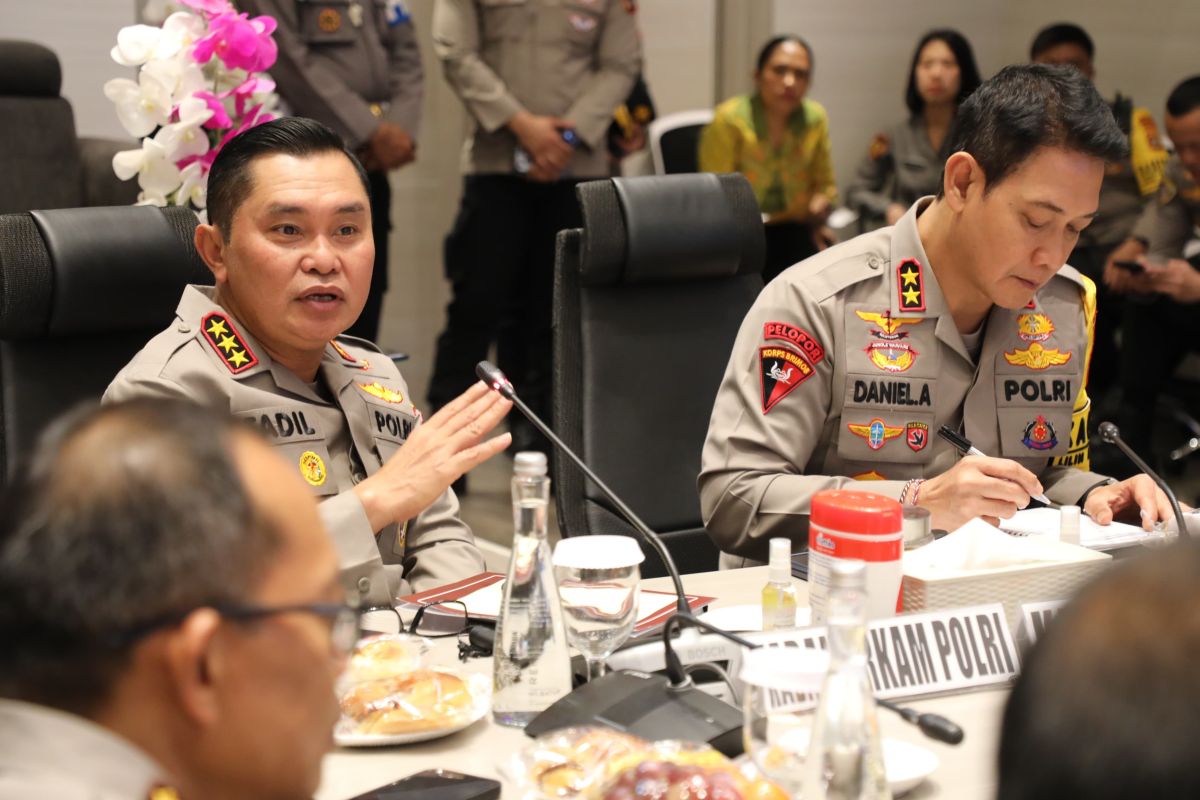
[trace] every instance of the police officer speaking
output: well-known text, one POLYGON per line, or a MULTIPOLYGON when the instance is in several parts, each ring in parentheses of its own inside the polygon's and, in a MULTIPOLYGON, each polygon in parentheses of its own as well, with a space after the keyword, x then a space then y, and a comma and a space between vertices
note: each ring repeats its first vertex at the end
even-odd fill
POLYGON ((917 201, 895 226, 859 236, 789 269, 764 289, 741 327, 716 400, 703 453, 699 486, 705 522, 729 567, 764 557, 768 538, 779 535, 806 542, 806 515, 813 492, 850 486, 930 509, 934 528, 953 529, 974 517, 1007 518, 1044 490, 1054 502, 1079 503, 1102 525, 1119 513, 1146 511, 1146 525, 1171 514, 1167 501, 1145 475, 1117 483, 1086 470, 1088 398, 1084 387, 1095 286, 1063 262, 1095 213, 1106 162, 1123 156, 1126 140, 1091 83, 1072 68, 1014 65, 985 83, 960 107, 939 195, 917 201), (962 431, 986 456, 963 457, 934 435, 942 424, 962 431))

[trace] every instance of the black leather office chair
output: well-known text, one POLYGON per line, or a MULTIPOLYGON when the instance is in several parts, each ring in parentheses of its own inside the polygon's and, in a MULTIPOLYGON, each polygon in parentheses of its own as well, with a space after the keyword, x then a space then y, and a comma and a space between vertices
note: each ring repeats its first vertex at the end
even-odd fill
POLYGON ((712 108, 673 113, 656 119, 647 128, 654 173, 660 175, 699 172, 698 146, 703 129, 713 120, 714 112, 712 108))
POLYGON ((119 206, 69 209, 0 215, 0 481, 6 481, 47 423, 62 412, 86 400, 99 398, 115 374, 150 338, 171 322, 181 291, 186 283, 212 283, 211 274, 197 256, 191 242, 197 219, 189 209, 119 206))
MULTIPOLYGON (((760 290, 764 247, 762 221, 750 186, 741 175, 701 174, 620 178, 578 185, 584 228, 559 233, 556 254, 553 405, 559 433, 651 528, 662 534, 682 572, 716 569, 718 552, 702 525, 696 484, 701 452, 715 395, 740 323, 760 290)), ((609 502, 565 459, 556 459, 554 471, 559 525, 565 535, 616 533, 634 535, 631 526, 616 516, 609 502)), ((644 576, 666 574, 658 558, 645 546, 644 576)))

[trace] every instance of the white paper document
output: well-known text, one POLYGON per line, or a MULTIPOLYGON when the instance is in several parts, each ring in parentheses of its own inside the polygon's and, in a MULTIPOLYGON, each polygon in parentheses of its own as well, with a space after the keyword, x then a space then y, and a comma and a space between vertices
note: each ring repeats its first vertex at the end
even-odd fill
MULTIPOLYGON (((1162 532, 1147 532, 1138 526, 1115 521, 1107 525, 1100 525, 1087 516, 1083 514, 1080 519, 1080 545, 1097 550, 1105 550, 1162 539, 1162 532)), ((1060 511, 1052 508, 1038 508, 1018 511, 1014 517, 1000 522, 1000 528, 1009 533, 1020 536, 1044 536, 1058 540, 1059 532, 1060 511)))

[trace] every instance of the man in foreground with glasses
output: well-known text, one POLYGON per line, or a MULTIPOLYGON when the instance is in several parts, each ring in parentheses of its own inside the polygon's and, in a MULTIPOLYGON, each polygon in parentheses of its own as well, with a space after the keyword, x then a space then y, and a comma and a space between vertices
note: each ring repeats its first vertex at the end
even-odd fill
POLYGON ((358 633, 358 613, 344 604, 336 554, 305 484, 254 432, 241 423, 180 401, 140 400, 75 414, 57 424, 42 441, 29 468, 8 488, 0 510, 0 751, 0 800, 20 798, 297 798, 310 798, 318 786, 322 755, 329 749, 338 712, 333 684, 358 633))

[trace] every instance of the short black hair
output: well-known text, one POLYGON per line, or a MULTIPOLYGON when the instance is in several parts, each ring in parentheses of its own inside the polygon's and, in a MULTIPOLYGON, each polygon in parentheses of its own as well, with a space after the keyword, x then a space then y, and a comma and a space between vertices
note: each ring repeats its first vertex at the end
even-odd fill
POLYGON ((1128 152, 1128 142, 1115 120, 1111 108, 1098 93, 1092 82, 1073 66, 1029 65, 1010 65, 982 84, 959 107, 950 137, 948 153, 967 152, 976 159, 985 174, 987 192, 999 184, 1040 147, 1058 147, 1111 162, 1124 158, 1128 152))
POLYGON ((1030 49, 1030 60, 1034 60, 1047 50, 1062 44, 1075 44, 1082 48, 1090 59, 1094 60, 1095 50, 1093 40, 1082 27, 1071 23, 1057 23, 1044 28, 1035 36, 1030 49))
POLYGON ((799 44, 805 50, 809 60, 809 71, 813 71, 815 67, 815 61, 812 50, 808 43, 798 35, 790 34, 782 34, 772 38, 762 47, 757 58, 755 72, 760 74, 766 66, 776 49, 782 45, 789 42, 799 44))
POLYGON ((1200 106, 1200 74, 1184 80, 1173 89, 1168 98, 1166 105, 1167 113, 1173 117, 1179 117, 1188 114, 1200 106))
POLYGON ((369 180, 363 166, 338 135, 322 123, 303 117, 282 117, 251 128, 239 134, 225 144, 214 161, 208 174, 207 193, 207 210, 209 222, 220 230, 224 239, 228 242, 235 213, 252 190, 250 166, 255 159, 276 154, 302 157, 328 152, 341 152, 349 159, 356 171, 369 198, 370 194, 369 180))
POLYGON ((1200 616, 1193 612, 1200 603, 1200 542, 1181 541, 1166 548, 1142 552, 1107 569, 1052 620, 1023 661, 1023 669, 1012 690, 1003 716, 998 757, 998 800, 1043 800, 1049 798, 1088 798, 1092 800, 1163 797, 1200 797, 1200 760, 1195 757, 1195 743, 1200 730, 1200 687, 1194 673, 1200 658, 1200 616))
POLYGON ((140 399, 118 404, 82 408, 56 422, 40 440, 32 458, 0 498, 0 695, 90 716, 107 700, 134 647, 131 634, 144 624, 204 606, 248 601, 282 542, 274 525, 250 499, 230 451, 235 436, 260 436, 251 427, 219 413, 182 400, 140 399))
POLYGON ((952 51, 960 72, 960 90, 955 99, 955 106, 960 105, 981 84, 981 78, 971 45, 964 35, 953 29, 936 29, 924 34, 913 53, 905 99, 911 114, 916 115, 924 110, 924 100, 918 92, 916 81, 916 71, 922 50, 932 41, 942 41, 952 51))

